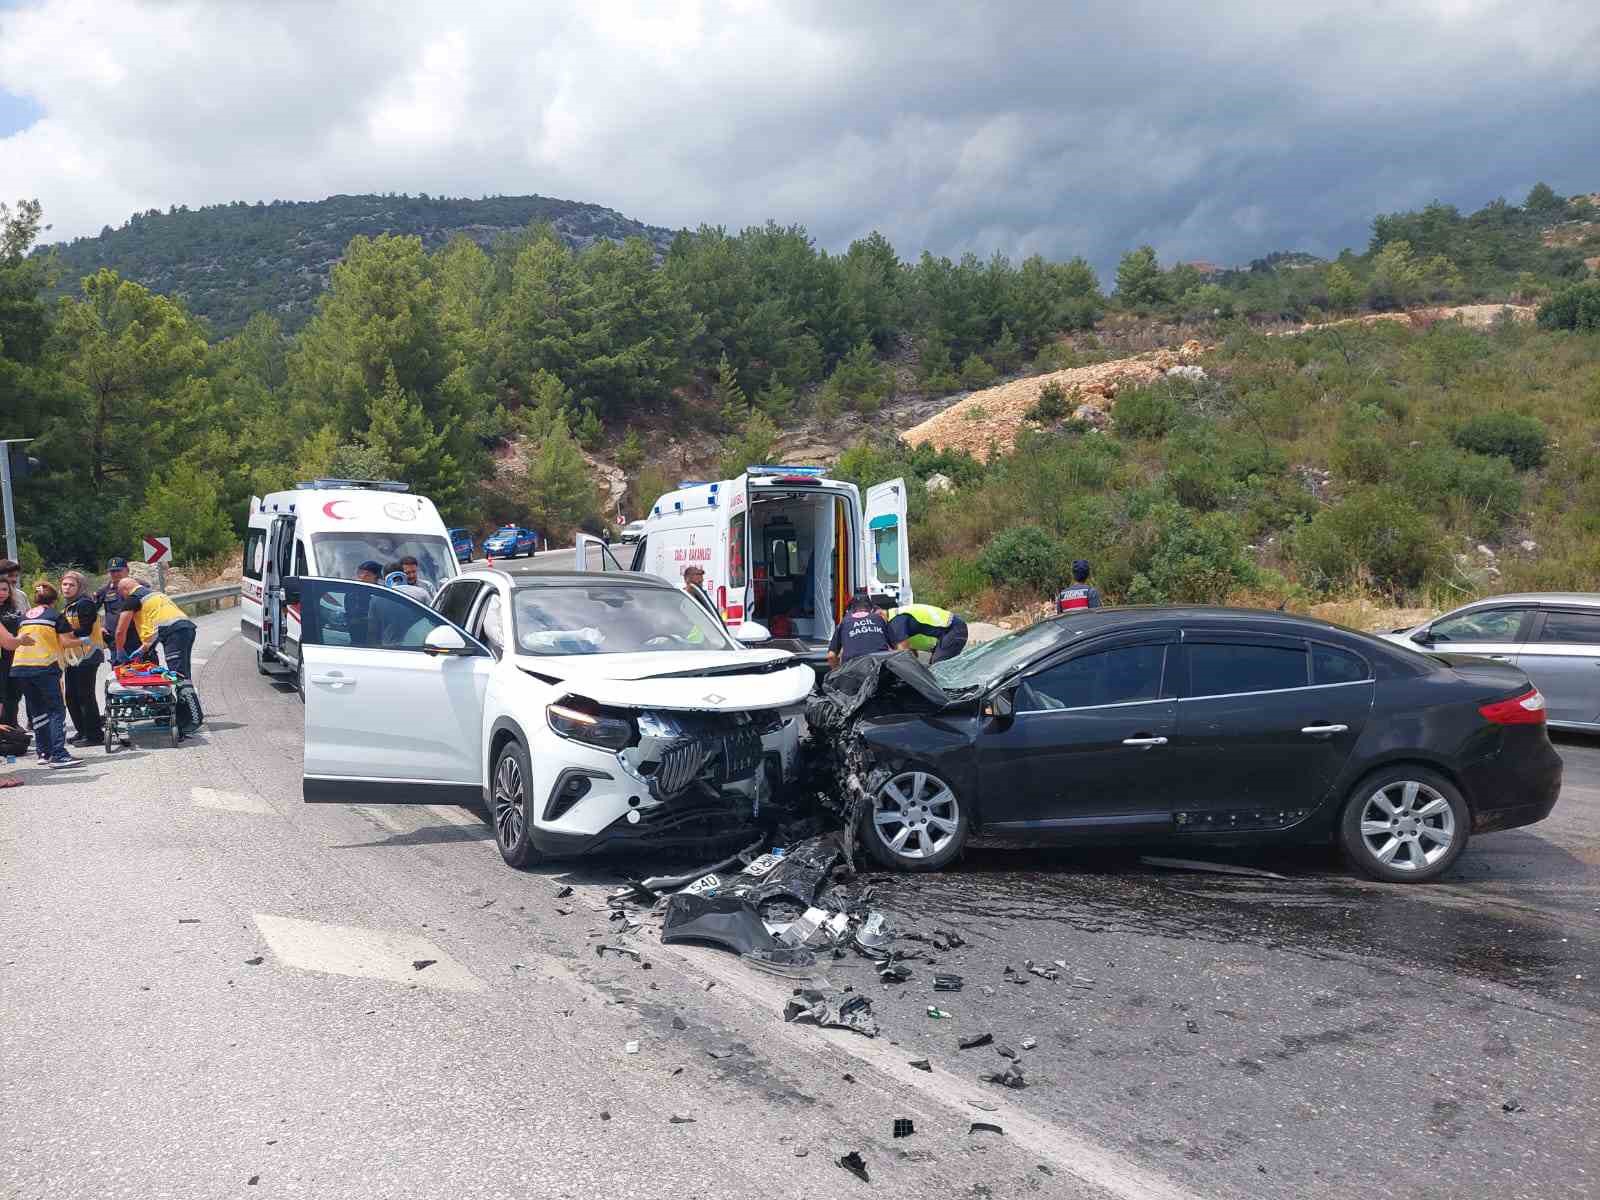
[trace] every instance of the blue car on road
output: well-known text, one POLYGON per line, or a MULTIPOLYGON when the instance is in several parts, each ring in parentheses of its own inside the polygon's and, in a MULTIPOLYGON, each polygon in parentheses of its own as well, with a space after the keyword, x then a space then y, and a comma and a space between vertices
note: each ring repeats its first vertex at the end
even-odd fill
POLYGON ((472 561, 476 548, 475 540, 468 529, 456 527, 447 531, 451 541, 452 548, 457 558, 459 563, 468 563, 472 561))
POLYGON ((486 555, 509 558, 525 554, 532 554, 538 549, 539 539, 537 531, 515 526, 504 526, 485 538, 483 548, 486 555))

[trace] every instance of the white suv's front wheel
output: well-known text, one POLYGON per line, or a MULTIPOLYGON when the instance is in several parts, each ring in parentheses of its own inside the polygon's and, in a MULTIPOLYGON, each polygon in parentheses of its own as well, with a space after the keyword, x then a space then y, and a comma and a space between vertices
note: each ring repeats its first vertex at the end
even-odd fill
POLYGON ((539 861, 540 856, 531 839, 531 799, 532 773, 527 751, 521 743, 513 740, 506 743, 496 759, 491 784, 489 810, 497 846, 505 862, 514 868, 525 868, 539 861))

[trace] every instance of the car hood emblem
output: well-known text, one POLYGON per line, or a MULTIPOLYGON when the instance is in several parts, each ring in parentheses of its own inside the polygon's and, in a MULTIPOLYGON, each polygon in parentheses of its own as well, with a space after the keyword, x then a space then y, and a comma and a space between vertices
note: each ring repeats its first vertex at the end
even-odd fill
POLYGON ((719 704, 725 701, 726 697, 717 693, 713 692, 705 695, 703 698, 707 703, 714 704, 719 704))

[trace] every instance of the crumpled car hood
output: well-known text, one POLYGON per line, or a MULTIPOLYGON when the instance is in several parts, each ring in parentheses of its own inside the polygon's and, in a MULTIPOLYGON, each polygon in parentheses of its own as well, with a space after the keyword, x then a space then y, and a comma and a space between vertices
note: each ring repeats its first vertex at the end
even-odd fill
POLYGON ((651 652, 627 655, 517 656, 518 667, 544 679, 555 679, 576 693, 604 705, 664 710, 735 711, 790 708, 802 704, 815 682, 813 669, 781 651, 651 652))

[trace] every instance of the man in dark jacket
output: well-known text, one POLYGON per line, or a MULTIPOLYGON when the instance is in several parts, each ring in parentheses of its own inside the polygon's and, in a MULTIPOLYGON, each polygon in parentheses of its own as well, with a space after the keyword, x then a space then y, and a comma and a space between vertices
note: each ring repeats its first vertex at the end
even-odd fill
POLYGON ((1072 564, 1073 585, 1061 590, 1056 599, 1056 609, 1058 613, 1101 607, 1101 598, 1097 588, 1087 583, 1090 572, 1089 562, 1079 559, 1072 564))
POLYGON ((115 664, 127 661, 137 643, 128 639, 125 645, 119 645, 116 639, 123 602, 118 587, 121 581, 129 576, 128 560, 121 557, 111 557, 107 563, 108 582, 90 597, 102 609, 101 627, 108 643, 111 662, 115 664))
POLYGON ((829 644, 828 661, 830 669, 837 669, 841 663, 867 654, 887 652, 894 648, 890 638, 888 624, 866 591, 860 590, 855 593, 840 622, 836 627, 829 644))

